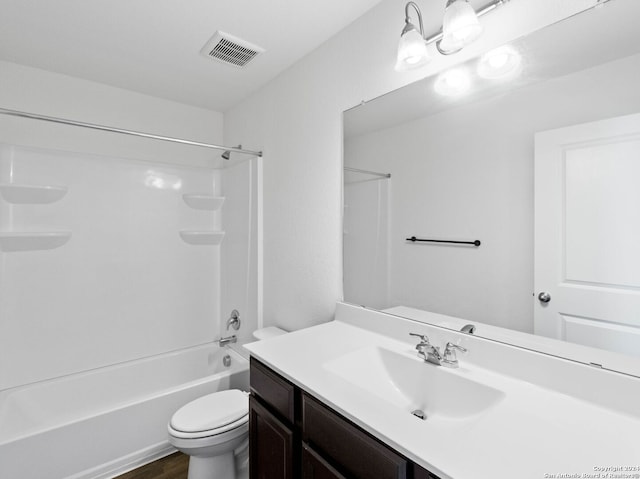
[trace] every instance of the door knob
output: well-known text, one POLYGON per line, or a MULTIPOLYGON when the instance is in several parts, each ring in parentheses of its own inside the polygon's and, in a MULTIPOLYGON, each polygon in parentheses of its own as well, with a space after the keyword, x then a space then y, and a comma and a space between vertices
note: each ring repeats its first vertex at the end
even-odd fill
POLYGON ((541 292, 540 292, 538 296, 539 301, 543 303, 547 303, 550 302, 551 299, 551 295, 547 292, 543 292, 545 291, 541 292))

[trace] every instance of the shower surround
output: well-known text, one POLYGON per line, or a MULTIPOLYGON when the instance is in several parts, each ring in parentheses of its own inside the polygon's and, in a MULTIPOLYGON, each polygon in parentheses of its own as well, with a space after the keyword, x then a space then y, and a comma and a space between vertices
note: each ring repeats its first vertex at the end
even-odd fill
MULTIPOLYGON (((140 366, 158 360, 170 367, 183 368, 183 379, 178 373, 160 390, 181 389, 194 380, 188 373, 191 363, 179 359, 204 348, 219 349, 213 341, 225 333, 226 313, 235 308, 244 313, 241 338, 256 326, 257 220, 259 158, 236 162, 226 170, 4 144, 0 146, 0 430, 11 425, 16 430, 0 440, 0 477, 5 477, 5 456, 17 454, 18 441, 31 434, 50 432, 49 424, 73 424, 139 399, 131 386, 148 379, 151 371, 140 366), (102 404, 100 397, 117 398, 109 404, 102 404), (116 376, 109 372, 115 368, 123 374, 116 376), (226 264, 235 266, 222 274, 226 264), (21 432, 21 424, 31 424, 21 432)), ((122 438, 112 437, 113 444, 98 443, 90 428, 80 429, 77 436, 63 440, 68 447, 55 458, 47 457, 44 437, 30 453, 33 462, 59 461, 60 477, 99 477, 93 473, 102 467, 115 468, 159 454, 158 437, 150 434, 146 446, 103 457, 71 474, 67 464, 77 461, 78 452, 73 445, 90 444, 95 448, 111 449, 122 438)), ((152 415, 159 406, 138 409, 140 422, 153 422, 155 431, 169 419, 173 402, 168 410, 152 415)), ((205 391, 199 386, 190 394, 181 393, 176 403, 205 391)), ((144 397, 163 396, 157 388, 144 393, 144 397)), ((242 387, 246 379, 234 379, 235 387, 242 387)), ((161 376, 165 368, 153 368, 161 376)), ((219 374, 205 371, 203 377, 219 374)), ((220 387, 230 387, 227 379, 220 387)))

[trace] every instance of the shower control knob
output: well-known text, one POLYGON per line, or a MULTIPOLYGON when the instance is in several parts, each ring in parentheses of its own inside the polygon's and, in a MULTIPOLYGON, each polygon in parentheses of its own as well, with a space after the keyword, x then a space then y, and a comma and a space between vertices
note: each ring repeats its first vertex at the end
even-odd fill
POLYGON ((241 322, 239 316, 239 311, 234 309, 231 313, 231 314, 228 320, 227 319, 226 328, 228 331, 231 326, 235 331, 239 330, 241 322))
POLYGON ((542 303, 549 303, 551 299, 551 295, 547 292, 543 292, 545 291, 538 293, 538 300, 542 303))

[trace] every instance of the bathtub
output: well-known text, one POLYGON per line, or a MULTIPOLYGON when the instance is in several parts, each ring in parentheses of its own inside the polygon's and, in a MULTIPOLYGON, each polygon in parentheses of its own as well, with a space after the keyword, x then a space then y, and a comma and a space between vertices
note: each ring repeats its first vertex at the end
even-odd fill
POLYGON ((248 390, 249 382, 248 361, 233 350, 210 343, 204 345, 10 389, 0 392, 0 479, 87 479, 110 478, 174 451, 167 441, 167 422, 175 411, 190 400, 212 392, 234 388, 248 390), (225 355, 230 355, 231 363, 228 368, 222 363, 225 355))

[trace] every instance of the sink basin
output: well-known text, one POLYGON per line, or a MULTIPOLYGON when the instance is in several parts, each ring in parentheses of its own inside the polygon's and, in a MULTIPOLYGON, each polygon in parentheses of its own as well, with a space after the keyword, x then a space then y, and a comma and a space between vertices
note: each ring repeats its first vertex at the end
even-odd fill
POLYGON ((426 413, 427 419, 437 416, 442 419, 464 419, 478 415, 499 403, 504 397, 504 392, 466 377, 467 371, 451 369, 426 363, 420 358, 379 347, 370 347, 353 352, 325 363, 323 367, 328 371, 407 412, 411 412, 417 409, 426 413))

